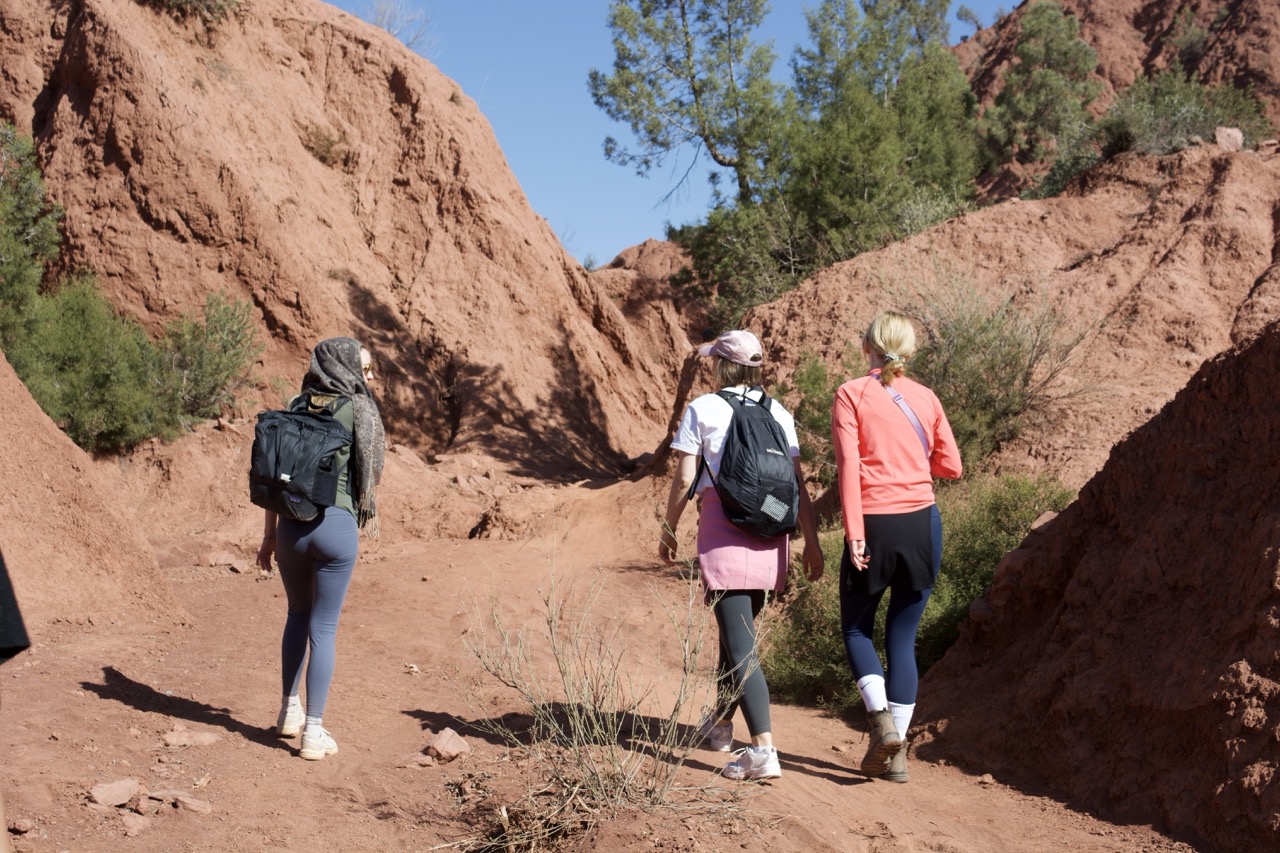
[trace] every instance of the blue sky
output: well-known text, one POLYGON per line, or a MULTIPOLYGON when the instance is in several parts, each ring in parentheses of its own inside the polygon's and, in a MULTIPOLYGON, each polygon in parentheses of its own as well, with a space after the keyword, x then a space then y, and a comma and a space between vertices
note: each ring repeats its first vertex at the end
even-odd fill
MULTIPOLYGON (((663 202, 690 164, 689 151, 642 179, 631 169, 606 161, 601 148, 605 136, 613 135, 625 144, 632 141, 628 127, 612 122, 593 102, 587 89, 589 69, 611 70, 613 55, 607 22, 609 0, 389 0, 425 21, 425 35, 414 47, 474 99, 492 127, 509 165, 536 212, 545 218, 568 251, 580 261, 605 265, 622 250, 650 238, 664 238, 666 223, 681 224, 702 219, 708 207, 707 166, 699 161, 685 186, 669 202, 663 202)), ((774 40, 775 73, 786 75, 786 62, 796 46, 808 42, 803 9, 816 7, 818 0, 772 0, 772 10, 758 36, 774 40)), ((984 25, 991 25, 999 9, 1017 6, 1017 1, 967 0, 984 25)), ((339 0, 334 5, 368 20, 374 0, 339 0)), ((952 41, 972 32, 972 27, 951 20, 952 41)))

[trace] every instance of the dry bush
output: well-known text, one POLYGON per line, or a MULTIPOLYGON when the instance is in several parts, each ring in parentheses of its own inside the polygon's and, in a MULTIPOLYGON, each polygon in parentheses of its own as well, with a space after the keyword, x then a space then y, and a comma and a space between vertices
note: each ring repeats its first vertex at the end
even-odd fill
POLYGON ((662 649, 680 649, 679 672, 648 676, 640 673, 663 673, 665 666, 657 657, 657 649, 600 607, 606 588, 599 572, 582 595, 554 575, 540 591, 541 617, 536 625, 513 627, 502 613, 497 597, 490 598, 486 611, 477 610, 465 645, 483 671, 513 692, 523 705, 523 714, 501 714, 470 690, 468 699, 480 720, 474 724, 497 736, 538 768, 538 780, 517 803, 502 806, 492 817, 488 837, 474 843, 470 850, 543 850, 567 834, 580 832, 627 809, 695 811, 738 810, 742 789, 719 786, 713 777, 695 786, 678 786, 677 777, 685 758, 697 744, 697 725, 681 721, 712 708, 716 688, 701 664, 711 611, 702 604, 702 587, 690 572, 682 600, 672 604, 653 590, 654 610, 663 614, 668 628, 662 649))

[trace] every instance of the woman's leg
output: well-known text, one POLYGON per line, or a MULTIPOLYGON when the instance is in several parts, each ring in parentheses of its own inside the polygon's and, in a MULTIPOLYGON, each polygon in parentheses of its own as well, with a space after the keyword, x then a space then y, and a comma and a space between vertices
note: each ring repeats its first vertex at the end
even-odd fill
MULTIPOLYGON (((886 619, 886 656, 889 673, 887 693, 890 708, 899 733, 905 738, 913 714, 918 685, 918 670, 915 652, 915 643, 919 624, 932 589, 915 590, 901 577, 897 577, 892 589, 886 619)), ((921 524, 913 536, 920 545, 910 553, 909 559, 926 562, 931 577, 936 579, 940 569, 942 549, 942 530, 939 512, 935 504, 926 516, 917 519, 921 524)))
POLYGON ((853 592, 842 582, 840 591, 841 626, 847 658, 853 675, 869 711, 881 710, 886 706, 881 699, 884 689, 884 670, 874 647, 873 640, 876 612, 885 591, 869 594, 853 592))
POLYGON ((729 694, 738 697, 736 705, 741 708, 754 744, 758 746, 767 746, 772 744, 768 687, 759 664, 754 620, 764 605, 765 592, 761 590, 720 592, 713 605, 719 631, 721 662, 718 674, 729 694))
POLYGON ((337 625, 356 559, 358 547, 358 529, 354 517, 343 508, 327 508, 324 520, 312 532, 310 549, 314 566, 313 579, 314 595, 307 623, 310 657, 306 670, 306 714, 309 721, 322 717, 334 668, 337 625))
POLYGON ((918 684, 918 672, 915 654, 915 643, 918 625, 932 590, 915 591, 908 588, 893 587, 886 616, 886 658, 888 667, 887 696, 889 702, 902 705, 915 704, 918 684))
POLYGON ((280 518, 277 530, 277 561, 287 601, 287 615, 281 642, 281 661, 282 695, 287 698, 298 694, 308 643, 308 626, 314 595, 312 560, 308 553, 307 533, 311 525, 280 518))

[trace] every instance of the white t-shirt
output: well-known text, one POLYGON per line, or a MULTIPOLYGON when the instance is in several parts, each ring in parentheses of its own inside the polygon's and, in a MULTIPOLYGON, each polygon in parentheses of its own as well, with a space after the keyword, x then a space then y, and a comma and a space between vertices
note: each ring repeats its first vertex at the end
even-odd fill
MULTIPOLYGON (((733 414, 733 405, 713 392, 695 398, 685 409, 671 445, 673 449, 695 455, 702 454, 712 473, 718 477, 724 439, 733 414)), ((775 398, 770 400, 770 413, 783 428, 791 457, 798 457, 800 453, 793 417, 775 398)), ((740 394, 747 393, 751 399, 759 400, 762 394, 758 392, 748 392, 746 386, 732 386, 724 389, 740 394)), ((695 491, 699 492, 713 485, 707 473, 703 470, 695 491)))

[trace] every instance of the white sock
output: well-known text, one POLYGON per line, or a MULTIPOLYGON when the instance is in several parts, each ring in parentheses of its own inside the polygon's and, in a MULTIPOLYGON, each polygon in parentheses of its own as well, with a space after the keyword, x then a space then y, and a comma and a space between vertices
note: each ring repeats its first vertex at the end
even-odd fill
POLYGON ((870 712, 874 712, 884 710, 888 707, 888 703, 884 676, 876 675, 867 675, 857 680, 857 687, 862 697, 866 709, 870 712))
POLYGON ((896 727, 901 737, 905 740, 914 710, 915 704, 901 704, 889 702, 888 707, 891 713, 896 727))
POLYGON ((282 698, 282 707, 289 708, 301 707, 301 703, 298 694, 287 695, 282 698))
POLYGON ((305 729, 310 731, 317 732, 322 729, 321 724, 322 718, 318 716, 306 716, 305 729))

